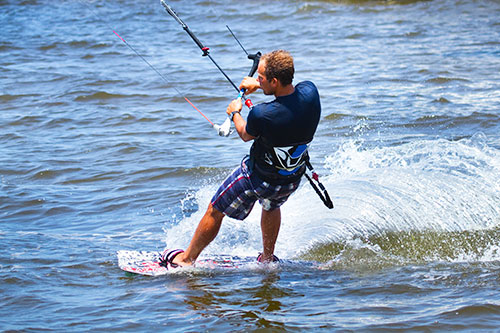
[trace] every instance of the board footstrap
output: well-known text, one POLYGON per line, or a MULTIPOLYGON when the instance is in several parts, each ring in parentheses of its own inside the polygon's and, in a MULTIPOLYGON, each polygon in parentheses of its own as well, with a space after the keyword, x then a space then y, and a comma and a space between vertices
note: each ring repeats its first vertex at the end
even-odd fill
POLYGON ((181 249, 165 249, 160 255, 160 265, 165 267, 168 268, 176 268, 180 265, 173 263, 174 258, 178 255, 185 252, 181 249))

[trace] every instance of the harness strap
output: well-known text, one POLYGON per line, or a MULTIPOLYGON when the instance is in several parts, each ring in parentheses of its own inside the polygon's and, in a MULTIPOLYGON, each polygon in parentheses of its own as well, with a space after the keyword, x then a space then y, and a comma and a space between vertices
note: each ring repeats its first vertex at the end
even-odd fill
POLYGON ((334 206, 332 202, 326 189, 323 185, 319 180, 319 176, 318 175, 314 170, 308 158, 305 163, 306 163, 307 168, 311 171, 312 175, 312 179, 307 173, 304 173, 304 174, 313 188, 325 205, 327 207, 331 210, 334 206), (313 179, 317 182, 318 186, 313 182, 313 179))

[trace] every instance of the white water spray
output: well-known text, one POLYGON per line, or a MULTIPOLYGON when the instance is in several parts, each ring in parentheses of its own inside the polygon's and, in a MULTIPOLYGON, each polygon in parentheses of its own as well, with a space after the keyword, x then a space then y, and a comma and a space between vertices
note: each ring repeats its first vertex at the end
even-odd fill
MULTIPOLYGON (((276 248, 276 254, 283 258, 291 258, 305 251, 315 244, 330 241, 336 242, 388 232, 421 231, 431 230, 440 231, 470 231, 497 228, 500 224, 500 152, 486 145, 480 134, 472 138, 458 141, 438 140, 424 140, 388 147, 365 148, 353 142, 348 142, 325 158, 325 167, 330 170, 330 175, 323 175, 322 180, 336 205, 334 210, 327 209, 304 179, 298 191, 294 193, 282 209, 282 225, 276 248)), ((260 207, 257 203, 253 211, 244 222, 226 218, 218 236, 204 253, 220 253, 236 255, 255 255, 261 251, 260 218, 260 207)), ((218 184, 214 184, 200 189, 196 194, 196 200, 200 208, 195 214, 180 221, 178 225, 166 231, 166 243, 170 246, 186 247, 218 184)))

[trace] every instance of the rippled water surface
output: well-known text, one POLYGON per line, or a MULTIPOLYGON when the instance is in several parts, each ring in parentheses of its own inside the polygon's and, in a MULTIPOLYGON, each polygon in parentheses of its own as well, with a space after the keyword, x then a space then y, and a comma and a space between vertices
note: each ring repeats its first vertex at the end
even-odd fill
MULTIPOLYGON (((237 84, 252 65, 226 28, 228 24, 249 52, 286 48, 295 56, 296 82, 307 79, 316 82, 322 99, 322 119, 310 154, 336 206, 332 211, 324 207, 306 181, 282 209, 283 222, 275 253, 282 258, 310 261, 310 265, 248 268, 237 270, 186 270, 155 278, 127 275, 117 267, 116 250, 161 250, 165 245, 185 248, 219 182, 237 165, 250 147, 235 136, 220 138, 207 121, 183 99, 187 97, 212 121, 219 124, 225 120, 225 108, 236 92, 158 1, 0 1, 0 329, 24 331, 104 331, 247 331, 266 329, 277 331, 496 331, 500 322, 500 1, 437 0, 433 1, 168 1, 210 51, 213 57, 237 84), (163 75, 164 80, 121 40, 116 33, 163 75)), ((245 222, 226 219, 218 237, 203 253, 256 256, 261 247, 258 206, 245 222)), ((254 104, 270 99, 257 93, 254 104)))

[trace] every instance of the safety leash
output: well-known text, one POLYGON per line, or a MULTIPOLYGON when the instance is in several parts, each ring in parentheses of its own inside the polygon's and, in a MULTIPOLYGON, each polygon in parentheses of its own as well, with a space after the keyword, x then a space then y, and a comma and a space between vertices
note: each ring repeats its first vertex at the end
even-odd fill
POLYGON ((305 173, 304 174, 313 188, 325 205, 327 207, 330 209, 334 208, 333 202, 332 202, 326 189, 323 185, 319 180, 319 176, 318 175, 314 170, 309 160, 306 160, 306 164, 307 168, 311 171, 312 177, 305 173), (313 178, 317 183, 317 185, 313 182, 313 178))

